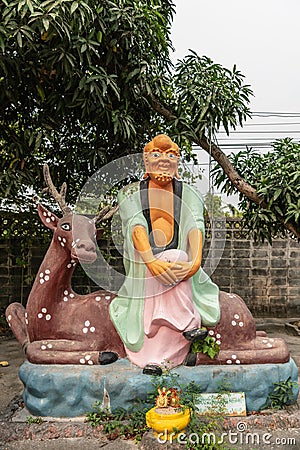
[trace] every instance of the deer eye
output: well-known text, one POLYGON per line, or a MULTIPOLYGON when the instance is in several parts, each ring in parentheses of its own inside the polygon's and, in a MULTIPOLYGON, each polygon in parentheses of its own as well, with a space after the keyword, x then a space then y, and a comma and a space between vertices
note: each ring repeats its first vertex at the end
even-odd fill
POLYGON ((71 227, 69 223, 65 223, 61 225, 61 228, 66 231, 70 231, 71 227))

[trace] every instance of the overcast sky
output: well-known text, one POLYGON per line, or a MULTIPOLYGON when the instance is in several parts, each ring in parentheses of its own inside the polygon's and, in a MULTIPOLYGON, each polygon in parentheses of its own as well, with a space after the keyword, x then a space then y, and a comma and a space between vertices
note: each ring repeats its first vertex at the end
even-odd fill
POLYGON ((173 0, 176 6, 176 14, 174 20, 172 34, 173 43, 175 48, 174 59, 181 59, 191 48, 199 54, 209 56, 213 61, 231 69, 235 63, 246 77, 246 82, 251 85, 255 95, 251 103, 251 110, 258 111, 300 112, 300 90, 299 86, 300 74, 300 24, 300 0, 254 0, 250 1, 236 0, 173 0))
POLYGON ((236 0, 173 0, 176 6, 176 10, 172 30, 172 39, 175 50, 172 60, 181 59, 187 54, 189 49, 195 50, 198 54, 210 57, 213 61, 231 69, 235 63, 237 67, 245 76, 245 82, 250 85, 255 94, 250 105, 251 110, 255 112, 262 112, 299 113, 294 117, 260 117, 254 116, 252 121, 248 122, 242 133, 233 134, 230 138, 234 138, 236 143, 240 137, 245 143, 249 137, 253 141, 265 142, 289 135, 299 140, 300 136, 300 18, 300 0, 254 0, 250 1, 236 0), (244 135, 246 130, 251 130, 252 134, 244 135), (254 131, 261 131, 255 135, 254 131), (258 127, 252 126, 259 123, 258 127))
MULTIPOLYGON (((175 50, 172 60, 182 59, 191 49, 230 69, 235 65, 245 76, 245 83, 250 85, 255 94, 250 105, 252 112, 277 112, 286 114, 266 116, 253 115, 253 119, 247 121, 243 129, 231 132, 229 139, 225 133, 218 133, 218 144, 225 153, 235 152, 248 147, 265 151, 271 150, 270 143, 277 139, 288 136, 300 140, 300 0, 254 0, 250 1, 236 0, 173 0, 176 10, 172 30, 172 39, 175 50)), ((199 162, 207 166, 205 173, 209 179, 207 168, 208 158, 199 150, 199 162)), ((204 194, 207 189, 208 181, 201 189, 204 194)))

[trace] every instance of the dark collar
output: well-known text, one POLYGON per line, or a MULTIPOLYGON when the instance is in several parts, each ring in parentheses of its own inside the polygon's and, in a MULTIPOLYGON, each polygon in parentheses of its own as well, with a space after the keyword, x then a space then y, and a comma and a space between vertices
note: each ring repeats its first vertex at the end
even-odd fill
POLYGON ((164 247, 156 247, 153 237, 151 220, 150 213, 149 200, 148 191, 150 178, 145 179, 140 182, 140 196, 143 213, 148 225, 149 233, 149 240, 153 253, 156 254, 165 250, 173 249, 177 249, 178 247, 179 225, 180 221, 181 209, 182 187, 182 183, 175 178, 173 178, 173 182, 174 214, 174 231, 172 240, 164 247))

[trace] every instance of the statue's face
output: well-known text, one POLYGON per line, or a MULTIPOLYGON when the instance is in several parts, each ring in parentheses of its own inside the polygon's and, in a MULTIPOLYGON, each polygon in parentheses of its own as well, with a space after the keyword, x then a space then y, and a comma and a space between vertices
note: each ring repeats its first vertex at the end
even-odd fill
POLYGON ((172 149, 163 150, 159 149, 155 149, 152 151, 144 153, 144 160, 146 171, 149 175, 152 180, 161 185, 165 185, 172 181, 176 174, 178 169, 179 157, 177 153, 172 149))

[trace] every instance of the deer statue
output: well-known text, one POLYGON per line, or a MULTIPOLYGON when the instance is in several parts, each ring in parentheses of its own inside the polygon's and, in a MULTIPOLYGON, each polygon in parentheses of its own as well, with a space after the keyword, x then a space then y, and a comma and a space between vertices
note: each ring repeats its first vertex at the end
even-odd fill
POLYGON ((53 238, 40 267, 28 299, 26 309, 19 303, 11 303, 6 310, 6 318, 10 327, 23 348, 29 362, 37 364, 79 364, 86 365, 107 364, 125 356, 124 346, 110 319, 108 307, 115 294, 102 290, 84 295, 80 295, 73 291, 71 284, 71 279, 76 265, 81 261, 85 263, 92 262, 96 259, 96 223, 106 220, 112 216, 115 211, 106 207, 93 219, 73 213, 66 203, 66 183, 63 184, 60 193, 56 189, 51 179, 48 166, 46 164, 43 170, 47 189, 61 208, 63 216, 59 218, 40 204, 38 204, 38 213, 42 223, 53 232, 53 238), (76 240, 73 234, 76 228, 76 240))
MULTIPOLYGON (((51 179, 48 166, 44 165, 44 177, 49 191, 61 208, 63 215, 60 219, 38 203, 38 213, 42 223, 53 232, 53 238, 38 272, 28 299, 26 309, 19 303, 11 303, 6 310, 6 318, 11 329, 23 348, 29 362, 37 364, 77 364, 87 365, 108 364, 126 356, 124 346, 110 318, 109 305, 116 295, 104 290, 84 295, 80 295, 73 291, 71 284, 72 275, 78 262, 91 263, 96 260, 96 223, 110 218, 115 211, 105 208, 93 219, 73 213, 65 201, 67 185, 64 183, 59 194, 51 179)), ((215 364, 219 365, 281 363, 289 361, 290 353, 283 339, 269 339, 265 332, 257 332, 254 319, 244 301, 237 295, 220 291, 221 318, 216 326, 208 329, 209 336, 222 348, 216 358, 212 359, 202 353, 189 357, 185 365, 215 364)))

